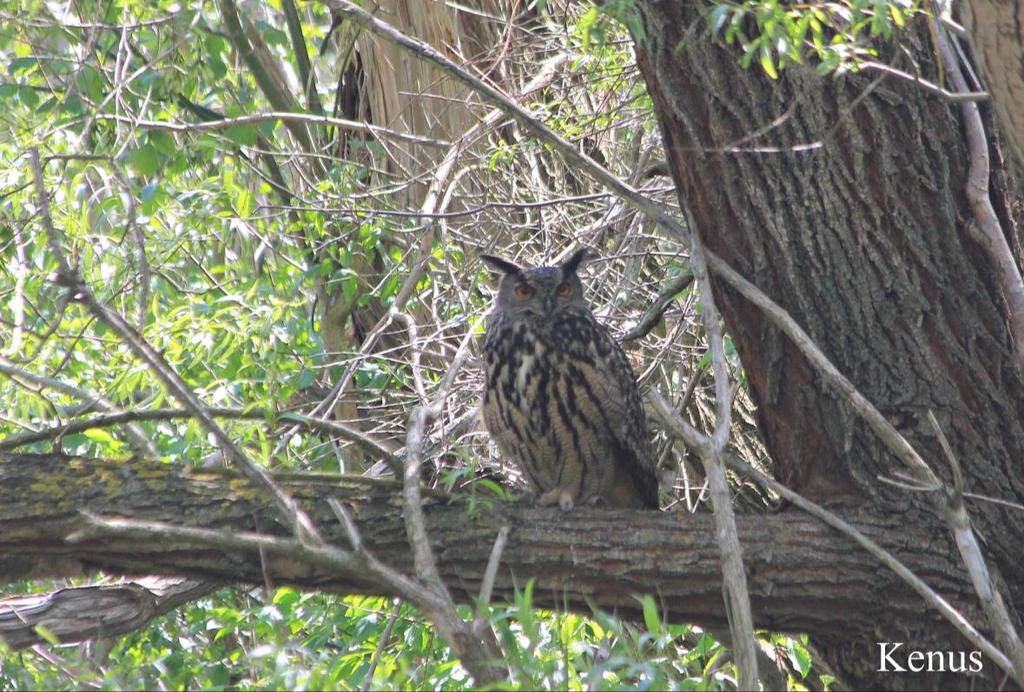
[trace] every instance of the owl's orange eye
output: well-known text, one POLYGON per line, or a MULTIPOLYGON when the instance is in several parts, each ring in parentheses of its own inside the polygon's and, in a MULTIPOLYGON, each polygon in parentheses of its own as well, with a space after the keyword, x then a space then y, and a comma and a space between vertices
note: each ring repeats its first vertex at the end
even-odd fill
POLYGON ((515 287, 515 292, 518 297, 524 299, 528 298, 533 295, 535 289, 525 284, 520 284, 515 287))
POLYGON ((557 295, 560 297, 568 297, 572 292, 572 285, 568 282, 563 282, 557 289, 557 295))

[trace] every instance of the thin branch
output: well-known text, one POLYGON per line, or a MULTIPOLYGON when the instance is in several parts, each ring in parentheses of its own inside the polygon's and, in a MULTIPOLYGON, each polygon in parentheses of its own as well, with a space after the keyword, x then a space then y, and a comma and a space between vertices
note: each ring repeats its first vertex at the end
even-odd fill
MULTIPOLYGON (((422 500, 420 486, 420 476, 423 463, 423 450, 426 425, 440 413, 441 391, 437 398, 431 403, 424 402, 415 407, 409 418, 406 437, 406 453, 403 476, 403 503, 406 521, 406 528, 418 576, 447 595, 447 591, 439 575, 435 558, 431 549, 422 511, 422 500)), ((415 363, 413 367, 413 377, 420 381, 416 388, 423 393, 422 376, 419 372, 418 358, 414 352, 417 347, 413 344, 415 363)))
POLYGON ((0 18, 6 22, 11 22, 19 26, 52 29, 56 28, 65 29, 102 30, 115 31, 120 33, 126 30, 155 27, 173 22, 195 10, 186 6, 184 8, 155 19, 123 24, 93 23, 74 22, 63 16, 60 20, 44 21, 32 16, 23 16, 11 14, 7 12, 0 12, 0 18))
POLYGON ((214 131, 234 127, 276 121, 321 124, 327 124, 384 138, 389 138, 432 147, 448 147, 452 144, 444 140, 440 140, 403 132, 367 123, 322 115, 314 115, 296 112, 273 111, 265 113, 257 113, 248 115, 194 123, 183 123, 139 119, 113 114, 96 115, 98 120, 110 120, 129 124, 136 128, 179 133, 214 131))
POLYGON ((398 619, 403 603, 403 599, 397 598, 394 603, 386 625, 384 630, 381 634, 374 652, 361 689, 364 692, 368 692, 373 685, 373 677, 379 662, 382 657, 383 653, 389 642, 394 627, 398 619))
POLYGON ((300 18, 294 0, 282 0, 282 7, 285 17, 293 52, 295 56, 300 77, 309 110, 319 115, 324 115, 324 110, 319 98, 315 74, 312 69, 300 18))
POLYGON ((136 245, 136 259, 138 266, 138 276, 139 294, 137 298, 137 330, 140 334, 144 331, 147 313, 149 309, 152 276, 146 252, 146 243, 144 231, 137 222, 137 208, 135 196, 127 180, 112 158, 110 164, 111 173, 121 186, 124 191, 127 207, 127 214, 126 225, 132 235, 136 245))
POLYGON ((914 83, 925 91, 940 97, 951 103, 958 103, 967 101, 974 102, 980 102, 990 100, 991 96, 988 92, 951 92, 927 80, 890 66, 872 61, 865 61, 857 64, 859 69, 878 72, 914 83))
POLYGON ((473 627, 474 633, 480 637, 484 636, 487 620, 483 610, 489 606, 492 596, 494 584, 500 564, 502 555, 507 541, 510 529, 507 525, 501 528, 496 537, 481 584, 473 627))
POLYGON ((430 542, 422 507, 421 474, 426 425, 441 413, 451 385, 469 354, 469 346, 475 334, 475 329, 469 329, 431 401, 425 401, 426 391, 422 379, 414 319, 392 310, 396 317, 405 323, 410 335, 410 346, 413 350, 412 372, 422 403, 414 408, 407 426, 405 467, 403 477, 403 510, 407 535, 417 575, 444 603, 439 616, 449 628, 446 637, 479 685, 507 681, 507 669, 494 663, 501 661, 500 650, 492 630, 482 627, 479 630, 459 617, 449 591, 441 577, 430 542))
MULTIPOLYGON (((159 409, 124 411, 95 404, 100 408, 113 412, 6 438, 0 442, 0 451, 15 449, 22 446, 81 432, 139 421, 164 421, 196 417, 190 409, 159 409)), ((320 432, 335 435, 357 444, 369 453, 380 456, 382 460, 394 469, 402 468, 402 461, 397 457, 392 443, 380 440, 346 424, 296 413, 287 412, 277 415, 278 420, 297 423, 303 427, 320 432)), ((205 407, 206 413, 215 418, 227 418, 247 420, 264 420, 268 417, 265 411, 256 409, 217 407, 205 407)), ((40 378, 46 386, 58 387, 56 379, 40 378)), ((61 387, 69 387, 69 393, 80 392, 81 396, 89 395, 61 382, 61 387)), ((9 372, 4 363, 0 358, 0 372, 9 372)), ((86 402, 93 406, 94 398, 86 402)), ((158 458, 160 454, 154 454, 153 458, 158 458)))
POLYGON ((249 532, 229 532, 211 529, 179 526, 163 522, 104 517, 87 512, 80 512, 83 522, 81 528, 68 536, 66 540, 71 543, 113 536, 146 542, 158 540, 169 548, 180 544, 210 548, 225 551, 245 551, 283 557, 323 568, 360 584, 379 589, 382 585, 415 602, 427 611, 438 607, 436 597, 413 580, 383 566, 364 550, 346 551, 327 544, 314 545, 294 539, 249 532))
POLYGON ((739 677, 739 689, 758 690, 757 649, 746 577, 730 491, 725 475, 723 457, 731 428, 731 411, 733 391, 730 386, 729 369, 725 354, 724 341, 720 320, 705 262, 703 245, 695 234, 691 246, 690 264, 701 289, 702 319, 710 344, 716 394, 716 419, 713 433, 698 449, 704 467, 712 502, 722 563, 723 592, 739 677))
POLYGON ((383 440, 379 440, 357 428, 340 422, 293 413, 281 414, 282 419, 294 421, 315 430, 338 435, 340 437, 356 444, 369 453, 379 456, 395 473, 396 477, 400 477, 403 464, 396 454, 392 443, 383 440))
POLYGON ((964 492, 963 495, 968 498, 984 502, 995 504, 1012 508, 1017 510, 1024 511, 1024 504, 1019 503, 1003 499, 991 497, 971 492, 964 492))
MULTIPOLYGON (((966 192, 974 218, 967 225, 968 230, 974 240, 987 252, 995 270, 1007 304, 1009 326, 1014 342, 1014 351, 1018 365, 1024 370, 1024 282, 989 195, 990 170, 988 142, 978 107, 975 103, 965 102, 960 105, 969 157, 969 169, 966 192)), ((960 68, 960 63, 943 31, 939 31, 937 37, 943 63, 957 92, 967 92, 969 88, 960 68)))

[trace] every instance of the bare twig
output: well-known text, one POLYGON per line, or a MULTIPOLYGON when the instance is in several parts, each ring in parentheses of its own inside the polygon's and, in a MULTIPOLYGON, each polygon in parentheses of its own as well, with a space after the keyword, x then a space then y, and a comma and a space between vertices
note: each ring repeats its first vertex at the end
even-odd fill
POLYGON ((878 72, 914 83, 925 91, 940 97, 949 102, 956 103, 968 101, 975 102, 987 101, 992 97, 986 92, 951 92, 939 86, 920 77, 881 63, 870 61, 864 61, 857 64, 858 69, 878 72))
POLYGON ((379 589, 383 585, 394 592, 417 603, 427 611, 438 607, 438 601, 430 591, 423 588, 415 581, 383 566, 361 547, 349 552, 327 544, 314 545, 294 539, 249 532, 230 532, 211 529, 179 526, 163 522, 101 517, 88 512, 81 512, 82 528, 66 537, 68 542, 73 543, 106 536, 117 536, 132 540, 151 541, 157 538, 169 547, 180 543, 228 551, 248 551, 289 558, 327 569, 356 583, 379 589))
POLYGON ((473 630, 478 637, 484 637, 487 623, 483 610, 489 605, 492 597, 494 583, 496 578, 501 559, 509 534, 509 526, 503 526, 497 534, 487 566, 482 579, 475 618, 474 617, 473 630))
MULTIPOLYGON (((482 626, 479 632, 459 617, 449 591, 441 578, 429 540, 422 508, 422 496, 420 482, 426 425, 441 413, 450 387, 469 354, 469 346, 476 330, 469 328, 454 358, 431 401, 422 403, 414 408, 407 426, 405 468, 403 476, 403 506, 406 530, 418 577, 441 598, 444 604, 442 613, 438 615, 451 629, 446 637, 479 684, 507 680, 507 670, 494 664, 501 659, 499 647, 492 631, 482 626)), ((419 356, 414 352, 413 378, 417 381, 416 388, 425 397, 425 388, 419 368, 419 356)), ((412 340, 415 338, 414 322, 409 318, 404 318, 412 340)), ((413 342, 412 349, 418 348, 413 342)))
POLYGON ((684 271, 671 279, 644 313, 636 325, 620 338, 620 342, 624 343, 641 338, 647 334, 661 319, 666 309, 673 301, 676 295, 692 284, 694 277, 690 271, 684 271))
POLYGON ((374 652, 361 689, 366 692, 373 686, 373 678, 375 671, 384 651, 388 644, 394 627, 399 617, 403 601, 400 597, 394 601, 391 612, 384 630, 381 634, 374 652))
POLYGON ((1008 507, 1018 510, 1024 511, 1024 504, 1019 503, 999 498, 995 498, 971 492, 964 492, 962 496, 972 499, 1008 507))
POLYGON ((110 171, 123 189, 127 207, 127 214, 126 225, 132 235, 136 245, 136 258, 139 273, 138 280, 139 289, 137 309, 137 330, 141 335, 145 328, 146 317, 149 307, 151 284, 151 273, 146 251, 145 235, 137 220, 137 211, 135 197, 127 180, 115 162, 111 159, 110 171))
POLYGON ((22 348, 25 314, 25 288, 29 264, 26 248, 29 243, 29 237, 21 224, 13 224, 13 242, 15 250, 15 258, 13 264, 13 272, 15 276, 15 283, 13 289, 14 294, 8 303, 13 314, 13 330, 7 346, 5 350, 13 354, 19 353, 22 348))
MULTIPOLYGON (((0 451, 12 449, 44 440, 82 432, 86 430, 108 427, 140 421, 162 421, 195 417, 190 409, 159 409, 124 411, 102 405, 97 398, 59 381, 19 371, 18 377, 31 376, 38 379, 39 384, 56 388, 69 387, 65 391, 86 398, 86 406, 94 406, 110 413, 6 438, 0 442, 0 451)), ((393 448, 394 444, 381 440, 343 423, 288 412, 278 415, 278 420, 293 422, 302 427, 324 433, 333 434, 357 444, 368 452, 377 456, 394 469, 400 469, 403 465, 393 448)), ((211 417, 251 420, 264 420, 267 416, 266 412, 257 409, 209 407, 205 410, 211 417)), ((11 373, 0 358, 0 372, 11 373)), ((154 452, 154 458, 160 456, 154 452)))

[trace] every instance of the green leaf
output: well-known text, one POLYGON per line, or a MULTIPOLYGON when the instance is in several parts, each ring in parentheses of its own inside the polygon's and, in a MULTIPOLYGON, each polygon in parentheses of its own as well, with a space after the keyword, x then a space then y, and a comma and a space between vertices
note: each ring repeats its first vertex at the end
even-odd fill
POLYGON ((84 431, 85 437, 95 442, 106 444, 113 446, 118 446, 122 444, 107 430, 102 428, 91 428, 84 431))
POLYGON ((663 627, 656 603, 651 595, 644 595, 638 599, 642 606, 645 625, 648 631, 656 635, 662 631, 663 627))
POLYGON ((304 389, 313 385, 317 380, 317 372, 308 368, 303 368, 299 373, 297 377, 297 381, 296 385, 298 389, 304 389))
POLYGON ((771 50, 766 43, 761 45, 760 54, 760 63, 766 74, 773 79, 777 79, 778 75, 773 58, 771 50))
POLYGON ((37 634, 48 643, 53 646, 59 646, 60 641, 56 634, 41 624, 38 624, 33 628, 36 634, 37 634))
POLYGON ((13 76, 21 72, 29 71, 37 65, 37 58, 33 56, 16 58, 9 63, 7 73, 13 76))
POLYGON ((147 134, 146 140, 153 145, 156 151, 167 156, 175 156, 178 152, 178 145, 173 136, 166 132, 158 130, 150 130, 147 134))
POLYGON ((718 34, 728 21, 730 12, 733 8, 726 4, 720 4, 714 6, 707 16, 707 21, 709 29, 713 34, 718 34))
POLYGON ((223 132, 224 136, 237 144, 244 146, 255 146, 258 140, 258 131, 256 127, 252 125, 239 125, 226 128, 223 132))
POLYGON ((809 654, 805 648, 794 640, 790 639, 788 647, 790 660, 795 669, 799 672, 803 679, 807 676, 811 667, 811 659, 809 654))
POLYGON ((152 177, 159 171, 161 163, 161 158, 156 148, 151 143, 146 143, 128 154, 128 162, 142 177, 152 177))
POLYGON ((39 97, 35 89, 29 86, 19 85, 18 90, 18 96, 20 101, 29 109, 34 109, 37 105, 39 101, 39 97))
POLYGON ((274 605, 292 606, 301 599, 301 594, 289 587, 280 587, 274 594, 272 601, 274 605))

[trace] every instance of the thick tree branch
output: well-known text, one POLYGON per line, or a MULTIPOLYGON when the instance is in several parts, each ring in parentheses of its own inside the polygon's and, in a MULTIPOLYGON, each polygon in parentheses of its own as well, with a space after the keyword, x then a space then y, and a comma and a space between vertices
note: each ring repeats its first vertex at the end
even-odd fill
POLYGON ((172 578, 147 577, 126 583, 61 589, 53 592, 10 597, 0 600, 0 638, 9 646, 16 649, 46 642, 40 634, 40 627, 62 642, 76 642, 99 638, 109 638, 134 631, 145 626, 153 619, 182 605, 212 592, 219 585, 214 582, 172 578))
MULTIPOLYGON (((171 465, 138 461, 129 463, 63 456, 0 454, 0 580, 7 583, 24 579, 84 575, 98 569, 115 575, 161 574, 228 583, 262 584, 265 572, 276 583, 329 592, 403 595, 370 573, 341 572, 322 563, 303 560, 273 507, 263 505, 258 484, 229 471, 183 471, 171 465), (67 541, 85 527, 82 513, 189 527, 216 526, 234 533, 249 532, 250 542, 207 544, 178 534, 172 542, 154 541, 149 533, 67 541), (254 530, 279 541, 261 554, 254 530)), ((455 599, 471 603, 484 583, 495 537, 504 525, 511 528, 492 587, 495 599, 511 599, 515 588, 534 576, 536 605, 589 611, 591 605, 638 617, 636 594, 656 594, 670 619, 723 629, 727 624, 721 597, 719 550, 712 517, 578 508, 568 514, 543 508, 498 504, 470 515, 463 503, 432 501, 424 509, 440 575, 455 599)), ((863 640, 867 656, 877 640, 879 617, 903 612, 902 621, 955 634, 939 616, 922 612, 920 597, 889 572, 878 570, 876 560, 815 518, 789 513, 773 516, 737 516, 756 626, 778 631, 805 632, 824 641, 840 632, 845 642, 863 640)), ((395 500, 400 484, 324 474, 306 478, 292 474, 275 478, 322 528, 326 539, 347 544, 345 529, 334 519, 326 499, 336 497, 350 509, 366 549, 391 570, 412 571, 402 512, 395 500)), ((971 583, 950 567, 948 541, 898 519, 852 518, 859 531, 895 555, 955 604, 974 602, 971 583)))
POLYGON ((958 611, 934 589, 925 582, 906 565, 865 534, 836 514, 812 502, 739 460, 730 460, 729 465, 731 469, 769 489, 809 514, 816 517, 852 539, 862 548, 876 558, 918 593, 926 602, 940 613, 970 641, 976 645, 1002 669, 1008 673, 1012 672, 1012 665, 1009 659, 992 644, 958 611))

